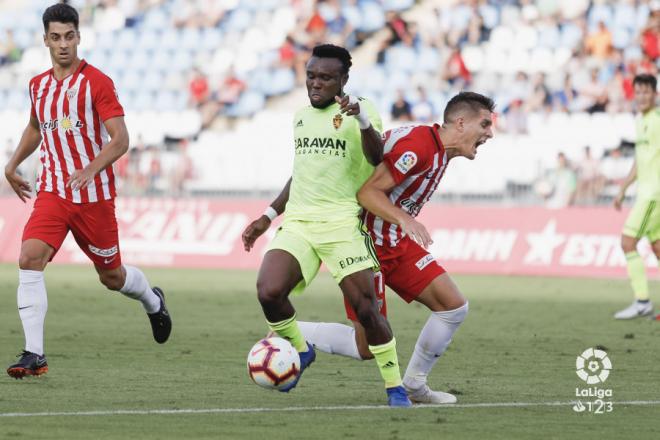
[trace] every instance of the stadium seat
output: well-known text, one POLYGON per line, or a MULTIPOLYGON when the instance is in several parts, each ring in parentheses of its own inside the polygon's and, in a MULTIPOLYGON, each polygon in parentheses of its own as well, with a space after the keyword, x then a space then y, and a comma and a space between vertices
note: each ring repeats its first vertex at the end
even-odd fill
POLYGON ((386 21, 384 11, 377 3, 370 2, 359 3, 359 6, 361 11, 362 19, 360 23, 359 31, 369 33, 374 32, 384 27, 386 21))

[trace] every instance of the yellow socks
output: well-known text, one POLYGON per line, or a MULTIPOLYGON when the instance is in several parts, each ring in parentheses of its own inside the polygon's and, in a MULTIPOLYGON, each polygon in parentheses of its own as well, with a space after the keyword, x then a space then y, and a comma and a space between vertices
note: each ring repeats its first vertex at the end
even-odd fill
POLYGON ((295 313, 294 316, 288 319, 278 322, 272 323, 267 321, 268 324, 271 330, 275 332, 281 337, 289 341, 298 352, 304 352, 308 351, 308 347, 303 335, 299 328, 295 313))
POLYGON ((627 265, 628 274, 636 300, 649 300, 649 292, 645 268, 643 260, 637 251, 625 253, 627 265))
POLYGON ((396 348, 396 341, 393 336, 392 340, 384 344, 375 346, 369 345, 369 349, 374 356, 382 377, 384 378, 386 388, 390 388, 402 385, 402 383, 397 355, 396 348))

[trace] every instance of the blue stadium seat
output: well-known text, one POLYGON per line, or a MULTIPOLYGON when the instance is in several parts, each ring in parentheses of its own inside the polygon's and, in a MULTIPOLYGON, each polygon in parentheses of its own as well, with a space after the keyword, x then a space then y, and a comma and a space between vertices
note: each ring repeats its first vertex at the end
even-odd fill
POLYGON ((241 32, 247 29, 250 25, 253 17, 251 12, 246 9, 235 9, 228 14, 228 18, 224 22, 223 20, 222 28, 229 32, 241 32))
POLYGON ((117 38, 115 42, 114 48, 122 50, 131 50, 136 47, 137 43, 138 35, 136 30, 132 28, 124 28, 118 32, 117 38))
POLYGON ((165 10, 161 8, 153 8, 148 11, 145 16, 144 20, 142 24, 144 28, 165 33, 170 30, 171 24, 169 17, 165 10))
POLYGON ((369 2, 360 3, 360 8, 362 16, 362 19, 358 30, 362 32, 374 32, 384 27, 386 21, 384 12, 380 5, 374 2, 369 1, 369 2))
POLYGON ((237 103, 229 107, 227 111, 227 115, 233 117, 246 117, 252 115, 263 108, 265 103, 265 98, 263 94, 252 91, 245 91, 242 95, 237 103))
POLYGON ((264 92, 268 96, 283 94, 294 89, 295 85, 295 74, 291 69, 283 68, 273 69, 270 75, 270 77, 264 92))

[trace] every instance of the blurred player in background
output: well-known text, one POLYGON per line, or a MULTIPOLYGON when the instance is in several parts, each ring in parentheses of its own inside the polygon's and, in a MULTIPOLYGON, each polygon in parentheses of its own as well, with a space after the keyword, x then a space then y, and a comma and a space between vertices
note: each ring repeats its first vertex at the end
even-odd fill
MULTIPOLYGON (((345 96, 342 90, 348 79, 351 57, 346 49, 332 45, 316 46, 306 67, 306 85, 311 105, 296 112, 293 122, 295 157, 292 177, 278 197, 260 218, 251 223, 243 233, 244 247, 249 251, 257 237, 267 230, 273 218, 284 211, 285 218, 262 262, 257 281, 258 297, 271 330, 290 341, 299 352, 301 359, 301 372, 315 360, 314 348, 307 343, 297 323, 295 310, 288 297, 290 293, 302 291, 315 277, 323 261, 339 285, 347 302, 352 306, 362 327, 370 350, 374 355, 384 381, 390 406, 411 406, 402 386, 395 341, 386 318, 379 313, 373 282, 373 272, 378 266, 371 239, 363 229, 358 215, 361 209, 356 199, 357 191, 373 171, 374 165, 382 161, 382 146, 378 130, 382 130, 380 118, 373 104, 366 100, 345 96)), ((288 391, 297 385, 297 381, 283 391, 288 391)))
POLYGON ((653 250, 660 263, 660 108, 656 107, 657 87, 657 78, 649 74, 641 74, 634 77, 633 84, 636 103, 640 112, 636 124, 637 138, 635 148, 635 161, 629 174, 622 184, 614 202, 615 209, 620 210, 627 189, 633 182, 637 181, 636 200, 624 225, 621 240, 621 244, 626 258, 628 273, 635 298, 632 304, 614 315, 615 319, 630 319, 653 314, 653 307, 649 295, 649 289, 643 260, 637 250, 637 244, 642 237, 646 236, 651 244, 653 250))
MULTIPOLYGON (((376 288, 383 316, 387 313, 384 284, 389 287, 408 303, 416 301, 426 306, 432 312, 419 336, 402 382, 410 399, 416 403, 439 404, 454 403, 458 400, 452 394, 431 390, 427 384, 428 374, 450 343, 453 335, 468 314, 468 303, 443 268, 426 249, 432 242, 429 232, 415 218, 437 188, 450 160, 457 157, 475 158, 478 147, 492 137, 492 115, 495 105, 490 98, 473 92, 461 92, 450 100, 445 108, 443 125, 402 127, 385 133, 385 158, 358 193, 358 201, 366 209, 365 222, 376 246, 376 251, 381 264, 381 275, 376 277, 376 288)), ((373 357, 365 343, 364 330, 356 319, 352 306, 346 303, 347 317, 353 322, 354 328, 338 323, 299 323, 307 340, 322 351, 348 356, 357 359, 369 359, 373 357)))
POLYGON ((43 271, 54 256, 70 230, 81 249, 93 262, 102 284, 129 297, 140 301, 148 315, 155 340, 162 344, 169 338, 171 322, 161 289, 151 288, 145 276, 138 268, 121 264, 114 202, 116 187, 112 164, 127 151, 129 143, 123 109, 118 100, 112 80, 77 56, 77 48, 80 42, 78 12, 67 4, 55 4, 43 13, 44 41, 50 52, 53 68, 31 79, 29 86, 31 109, 30 119, 17 148, 5 168, 5 177, 23 203, 30 197, 31 185, 16 172, 18 166, 40 146, 41 171, 36 184, 37 196, 31 215, 24 229, 19 260, 18 308, 26 340, 25 348, 18 362, 7 369, 8 374, 16 378, 47 373, 48 369, 43 344, 44 322, 48 304, 43 271))

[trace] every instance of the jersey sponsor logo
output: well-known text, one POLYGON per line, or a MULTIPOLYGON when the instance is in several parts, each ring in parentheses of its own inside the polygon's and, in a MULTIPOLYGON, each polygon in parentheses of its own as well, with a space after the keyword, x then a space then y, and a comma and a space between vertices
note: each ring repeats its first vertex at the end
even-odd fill
POLYGON ((408 212, 411 216, 416 217, 419 213, 422 207, 423 206, 419 204, 409 198, 406 198, 402 200, 401 199, 400 206, 408 212))
POLYGON ((336 114, 333 119, 333 125, 336 130, 337 130, 341 127, 343 120, 343 118, 341 114, 336 114))
POLYGON ((304 137, 302 138, 298 138, 294 140, 295 154, 300 155, 311 154, 342 157, 346 157, 346 150, 347 142, 346 140, 330 138, 310 138, 304 137))
POLYGON ((431 262, 435 261, 435 259, 432 254, 427 254, 415 263, 416 267, 421 271, 422 270, 430 264, 431 262))
POLYGON ((98 248, 90 244, 88 248, 92 253, 101 257, 110 257, 118 253, 118 246, 116 245, 110 248, 104 249, 98 248))
POLYGON ((54 119, 40 123, 40 127, 42 131, 48 131, 46 130, 54 131, 59 128, 63 129, 66 132, 72 131, 74 128, 78 129, 82 128, 84 124, 79 120, 72 120, 67 114, 60 119, 54 119))
POLYGON ((109 259, 107 258, 103 260, 104 264, 109 264, 116 259, 116 255, 111 258, 109 259))
POLYGON ((343 269, 354 264, 361 263, 361 262, 370 261, 370 259, 369 255, 363 255, 365 256, 348 257, 341 260, 339 262, 340 267, 343 269))
POLYGON ((399 159, 395 163, 394 167, 403 174, 407 174, 414 166, 417 162, 417 156, 414 152, 408 151, 401 155, 399 159))

